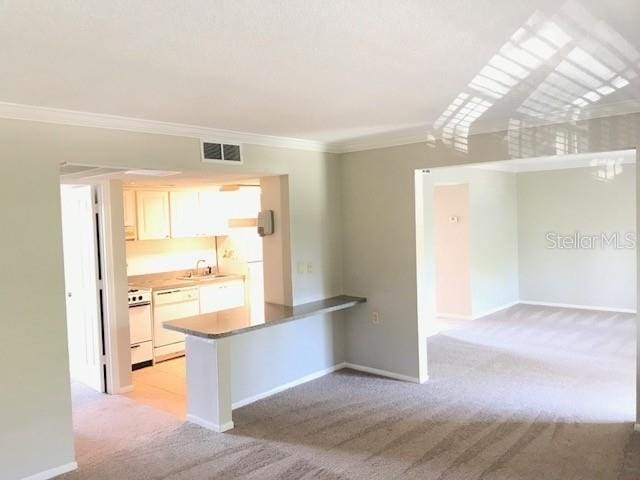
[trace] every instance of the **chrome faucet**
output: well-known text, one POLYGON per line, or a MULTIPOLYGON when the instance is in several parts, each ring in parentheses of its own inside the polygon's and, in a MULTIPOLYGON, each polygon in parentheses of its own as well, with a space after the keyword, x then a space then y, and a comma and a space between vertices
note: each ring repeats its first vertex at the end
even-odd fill
POLYGON ((206 260, 202 259, 199 259, 196 264, 196 268, 195 273, 196 276, 199 276, 199 266, 201 262, 205 263, 206 265, 206 260))

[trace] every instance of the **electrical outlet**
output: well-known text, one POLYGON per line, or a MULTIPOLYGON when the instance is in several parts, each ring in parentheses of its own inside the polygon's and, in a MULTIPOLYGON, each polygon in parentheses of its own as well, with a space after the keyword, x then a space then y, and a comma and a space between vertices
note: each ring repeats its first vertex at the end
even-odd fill
POLYGON ((372 313, 372 318, 371 320, 372 324, 377 325, 380 323, 380 316, 379 312, 375 311, 373 312, 372 313))
POLYGON ((312 272, 313 274, 313 265, 310 261, 308 264, 307 262, 307 273, 311 274, 312 272))

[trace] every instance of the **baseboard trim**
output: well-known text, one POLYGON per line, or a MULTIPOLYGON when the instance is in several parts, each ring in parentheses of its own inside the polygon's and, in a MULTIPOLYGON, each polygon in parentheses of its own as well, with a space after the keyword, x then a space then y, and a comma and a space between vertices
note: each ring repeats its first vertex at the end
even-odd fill
POLYGON ((594 306, 574 304, 557 303, 549 302, 530 301, 526 300, 520 300, 518 303, 525 305, 544 306, 562 308, 579 309, 584 310, 601 311, 619 313, 627 313, 634 314, 638 312, 634 309, 627 309, 614 307, 600 306, 594 306))
MULTIPOLYGON (((421 383, 419 378, 404 375, 384 370, 346 362, 343 368, 348 368, 366 373, 403 381, 420 384, 421 383)), ((424 382, 428 380, 428 376, 427 378, 424 382)))
MULTIPOLYGON (((314 380, 343 369, 348 368, 366 373, 403 381, 414 383, 421 383, 417 377, 411 377, 384 370, 364 366, 347 362, 342 362, 331 367, 321 370, 315 372, 269 390, 242 400, 237 401, 232 404, 232 409, 240 408, 271 396, 289 389, 314 380)), ((212 429, 211 426, 201 425, 198 421, 207 422, 194 416, 193 423, 212 429)), ((428 376, 423 382, 428 380, 428 376)))
POLYGON ((47 480, 55 477, 78 469, 77 462, 74 461, 45 471, 40 472, 24 478, 21 480, 47 480))
POLYGON ((124 394, 132 392, 134 390, 134 386, 133 385, 130 385, 121 387, 120 388, 117 393, 118 394, 124 394))
POLYGON ((205 420, 200 417, 191 414, 187 414, 186 419, 188 422, 193 423, 204 428, 220 433, 230 430, 234 428, 234 423, 231 421, 221 425, 212 423, 212 422, 205 420))
POLYGON ((339 370, 345 368, 345 363, 340 363, 328 368, 314 372, 295 380, 250 397, 233 403, 231 408, 237 409, 286 390, 319 378, 339 370))
POLYGON ((477 315, 475 315, 471 318, 474 320, 490 315, 522 303, 521 301, 514 301, 486 311, 477 315))

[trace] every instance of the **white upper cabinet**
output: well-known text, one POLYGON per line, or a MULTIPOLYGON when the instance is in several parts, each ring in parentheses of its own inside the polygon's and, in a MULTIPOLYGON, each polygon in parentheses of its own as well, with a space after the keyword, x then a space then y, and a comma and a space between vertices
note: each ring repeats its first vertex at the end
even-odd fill
POLYGON ((200 191, 200 211, 201 231, 204 235, 211 236, 219 236, 228 234, 228 208, 225 204, 225 199, 224 194, 214 190, 200 191))
POLYGON ((185 238, 227 235, 229 214, 225 196, 216 190, 188 190, 171 192, 153 191, 125 191, 125 229, 127 240, 142 240, 176 238, 185 238), (137 225, 137 239, 135 235, 137 225))
POLYGON ((238 190, 230 192, 221 192, 221 193, 228 205, 227 211, 229 212, 229 217, 237 219, 257 218, 258 213, 261 209, 261 192, 260 188, 252 187, 242 187, 238 190))
POLYGON ((170 192, 171 216, 171 235, 174 238, 227 235, 227 220, 223 203, 224 198, 216 190, 175 192, 170 192))
POLYGON ((168 192, 150 191, 136 191, 138 240, 165 239, 170 238, 170 223, 169 196, 168 192))
POLYGON ((182 192, 170 192, 171 234, 171 238, 185 238, 189 237, 202 236, 204 232, 200 216, 200 196, 198 191, 184 191, 182 192))
POLYGON ((137 233, 136 220, 137 216, 136 211, 136 198, 135 191, 129 190, 125 190, 123 193, 124 221, 125 235, 125 239, 129 241, 137 239, 137 233))

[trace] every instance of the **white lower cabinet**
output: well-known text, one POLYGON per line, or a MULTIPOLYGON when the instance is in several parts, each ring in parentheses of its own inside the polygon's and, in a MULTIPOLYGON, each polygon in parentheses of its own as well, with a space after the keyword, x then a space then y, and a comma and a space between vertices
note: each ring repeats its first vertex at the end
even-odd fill
POLYGON ((232 280, 232 281, 209 284, 200 286, 200 314, 210 313, 222 310, 244 306, 245 302, 244 283, 242 280, 232 280))

